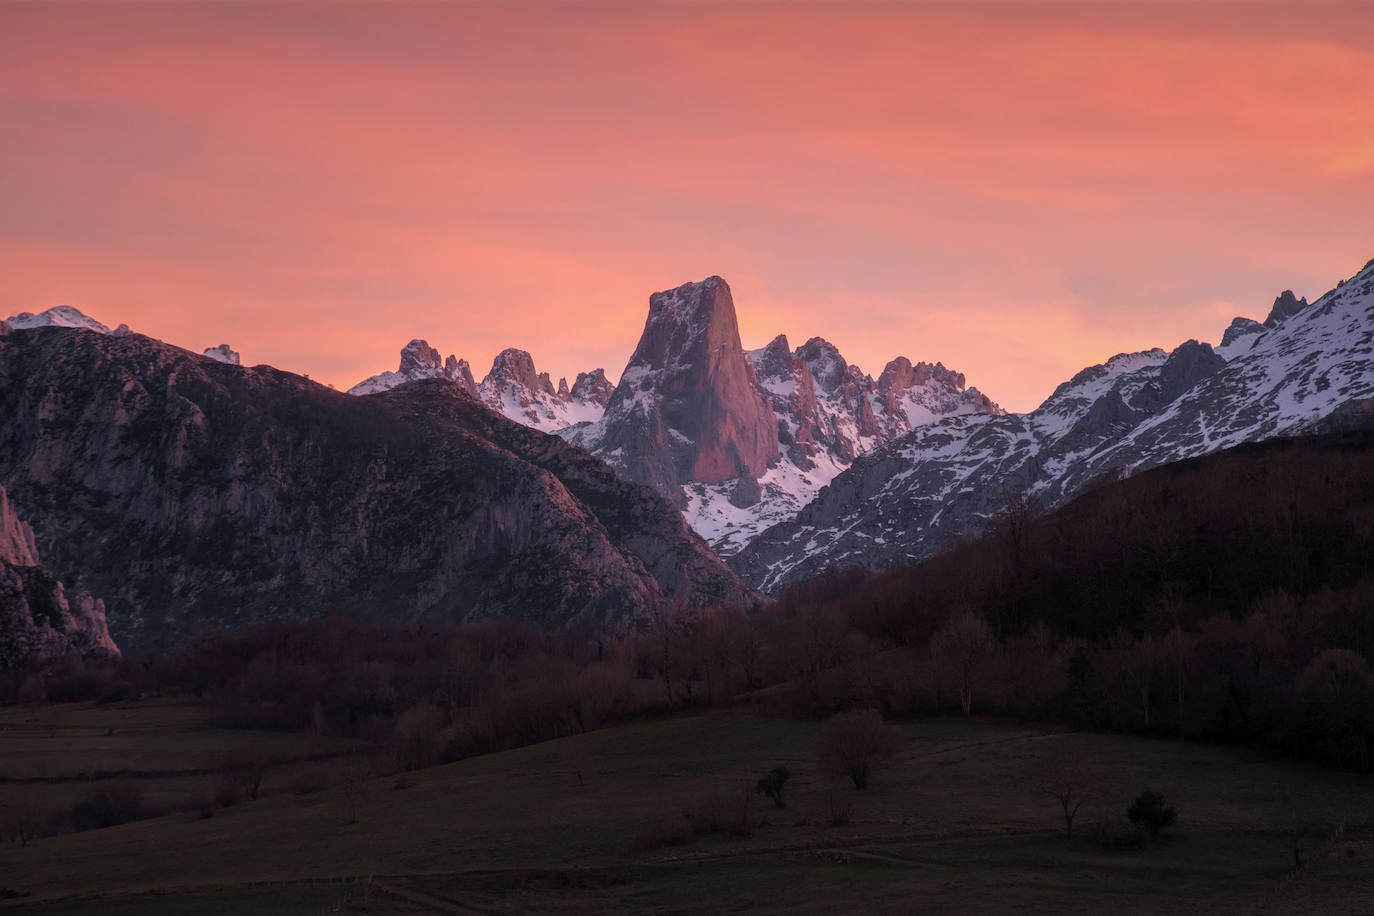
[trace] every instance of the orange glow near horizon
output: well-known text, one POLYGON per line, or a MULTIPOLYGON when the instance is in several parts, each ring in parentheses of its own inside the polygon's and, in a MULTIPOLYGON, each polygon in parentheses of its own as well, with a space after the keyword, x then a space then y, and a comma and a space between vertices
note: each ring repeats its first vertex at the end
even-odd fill
POLYGON ((732 284, 745 347, 822 335, 874 376, 892 356, 946 363, 1007 409, 1030 410, 1073 371, 1122 351, 1218 338, 1233 315, 1262 318, 1279 290, 1316 297, 1374 256, 1374 12, 1368 4, 682 4, 0 5, 0 316, 62 304, 194 350, 228 341, 250 363, 268 363, 343 387, 396 364, 399 348, 413 336, 470 360, 479 378, 502 347, 520 346, 556 378, 602 365, 614 379, 637 342, 650 292, 718 273, 732 284))

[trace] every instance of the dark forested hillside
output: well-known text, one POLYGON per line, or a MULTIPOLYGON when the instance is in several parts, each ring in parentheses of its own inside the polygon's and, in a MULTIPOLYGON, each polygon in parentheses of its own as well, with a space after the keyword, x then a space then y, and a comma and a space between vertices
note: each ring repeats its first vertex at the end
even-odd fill
MULTIPOLYGON (((1067 635, 1099 640, 1119 631, 1141 634, 1218 615, 1244 616, 1260 601, 1289 601, 1361 590, 1374 575, 1374 430, 1358 429, 1333 434, 1266 441, 1159 468, 1120 481, 1102 481, 1066 507, 1041 517, 1032 502, 1015 501, 996 517, 982 540, 954 547, 928 562, 864 579, 861 587, 846 586, 834 601, 873 627, 913 638, 960 606, 980 608, 999 637, 1017 635, 1037 620, 1048 622, 1067 635)), ((1374 642, 1352 630, 1361 652, 1374 651, 1374 642)), ((783 600, 793 601, 823 585, 825 578, 783 600)), ((1356 614, 1374 625, 1374 608, 1356 614)))

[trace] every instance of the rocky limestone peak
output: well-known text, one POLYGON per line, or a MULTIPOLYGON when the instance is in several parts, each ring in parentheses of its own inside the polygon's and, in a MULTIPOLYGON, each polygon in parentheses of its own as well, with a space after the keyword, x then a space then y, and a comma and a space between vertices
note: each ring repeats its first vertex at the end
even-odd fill
POLYGON ((572 398, 566 377, 560 377, 556 395, 562 400, 569 400, 572 398))
POLYGON ((498 353, 494 360, 491 371, 482 384, 487 385, 502 385, 509 384, 531 391, 543 392, 551 395, 555 393, 548 373, 537 373, 532 357, 527 351, 514 348, 508 348, 498 353))
POLYGON ((470 393, 476 393, 476 383, 469 364, 466 360, 457 359, 455 355, 449 355, 444 362, 443 373, 444 377, 457 383, 470 393))
POLYGON ((1160 370, 1158 382, 1162 403, 1170 403, 1203 379, 1226 366, 1226 360, 1214 351, 1210 344, 1189 340, 1177 347, 1170 355, 1160 370))
POLYGON ((16 566, 39 566, 38 555, 33 533, 31 528, 17 517, 3 486, 0 486, 0 560, 16 566))
POLYGON ((610 383, 606 376, 603 368, 598 368, 590 372, 582 372, 578 374, 570 392, 572 400, 604 407, 609 401, 615 387, 610 383))
POLYGON ((439 352, 422 339, 412 339, 401 351, 400 373, 417 375, 430 371, 439 370, 443 365, 443 360, 439 352))
POLYGON ((729 285, 717 275, 652 295, 644 332, 608 405, 606 430, 607 440, 625 438, 626 454, 638 454, 637 466, 624 468, 633 479, 652 484, 669 493, 677 492, 683 482, 721 483, 746 475, 758 478, 779 455, 776 419, 740 341, 735 309, 729 285), (642 419, 629 419, 642 408, 649 410, 642 419))
POLYGON ((848 379, 850 368, 834 345, 820 337, 813 337, 796 350, 795 357, 806 362, 817 386, 827 393, 832 391, 848 379))
POLYGON ((214 360, 228 364, 237 366, 241 366, 241 361, 240 354, 232 349, 228 344, 221 344, 215 347, 208 348, 203 351, 203 355, 214 360))
POLYGON ((754 360, 755 366, 760 377, 777 379, 789 377, 793 374, 793 366, 795 359, 785 334, 779 334, 757 354, 754 360))
POLYGON ((920 362, 913 365, 905 356, 899 356, 888 363, 877 381, 877 389, 885 394, 925 385, 932 380, 960 391, 964 390, 966 382, 963 374, 946 369, 942 363, 931 364, 920 362))
POLYGON ((1263 333, 1266 329, 1262 323, 1246 317, 1235 317, 1223 334, 1221 346, 1228 347, 1237 340, 1246 336, 1263 333))
POLYGON ((1285 319, 1307 307, 1308 303, 1305 298, 1297 299, 1291 290, 1284 290, 1274 301, 1270 313, 1263 323, 1265 327, 1272 328, 1285 319))

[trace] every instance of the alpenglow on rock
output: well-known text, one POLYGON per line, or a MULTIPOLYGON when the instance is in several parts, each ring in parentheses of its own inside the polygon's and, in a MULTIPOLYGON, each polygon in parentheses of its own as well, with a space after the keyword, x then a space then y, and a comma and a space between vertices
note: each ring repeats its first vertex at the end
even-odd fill
POLYGON ((1374 261, 1353 277, 1308 306, 1288 293, 1276 300, 1272 326, 1233 323, 1227 344, 1217 349, 1191 340, 1169 353, 1159 349, 1117 356, 1102 365, 1083 370, 1062 385, 1035 411, 1022 415, 969 414, 922 425, 857 460, 794 518, 768 529, 729 561, 746 582, 771 592, 835 565, 879 569, 927 558, 957 537, 976 536, 1011 499, 1028 494, 1045 509, 1060 505, 1098 479, 1125 474, 1252 441, 1324 428, 1324 424, 1367 418, 1374 403, 1374 261))
POLYGON ((56 576, 105 600, 111 633, 127 651, 175 645, 206 629, 316 616, 332 610, 396 622, 509 615, 560 623, 576 619, 629 620, 681 608, 753 603, 757 599, 689 529, 677 509, 651 489, 619 480, 605 464, 559 439, 507 420, 448 379, 425 379, 370 397, 352 397, 267 366, 233 367, 136 335, 118 338, 55 327, 0 336, 0 477, 56 576))
POLYGON ((758 384, 753 366, 741 347, 733 301, 727 283, 717 276, 651 295, 645 329, 599 421, 568 434, 568 439, 600 455, 628 479, 649 485, 682 502, 681 485, 686 482, 718 483, 762 476, 778 456, 777 422, 758 384))

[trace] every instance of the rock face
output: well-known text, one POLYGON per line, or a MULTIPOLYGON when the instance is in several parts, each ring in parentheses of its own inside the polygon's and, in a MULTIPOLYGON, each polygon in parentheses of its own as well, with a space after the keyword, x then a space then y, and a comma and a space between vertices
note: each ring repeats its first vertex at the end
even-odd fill
POLYGON ((83 591, 68 596, 62 584, 40 561, 32 529, 15 515, 4 488, 0 486, 0 670, 39 667, 73 657, 89 657, 101 654, 119 654, 107 628, 103 604, 83 591))
POLYGON ((369 397, 350 397, 269 367, 233 368, 136 335, 117 337, 43 328, 0 339, 0 475, 54 573, 106 600, 111 631, 125 650, 175 644, 206 628, 318 615, 330 609, 392 621, 510 614, 552 620, 633 618, 665 609, 755 600, 665 500, 651 490, 621 481, 603 463, 557 439, 511 422, 485 407, 458 382, 436 377, 369 397))
POLYGON ((203 351, 203 355, 214 360, 231 365, 241 365, 241 361, 240 354, 236 351, 232 350, 228 344, 221 344, 216 347, 208 348, 203 351))
POLYGON ((1288 293, 1276 300, 1273 326, 1233 323, 1227 344, 1218 349, 1191 340, 1169 353, 1159 349, 1114 357, 1103 365, 1087 368, 1060 386, 1037 410, 1025 415, 964 414, 921 425, 856 460, 793 519, 770 528, 729 561, 745 581, 771 592, 835 565, 878 569, 928 557, 956 538, 977 535, 1013 497, 1028 495, 1047 508, 1059 505, 1095 481, 1261 439, 1359 421, 1374 394, 1374 265, 1373 261, 1352 278, 1308 306, 1288 293))
POLYGON ((652 295, 645 330, 600 421, 559 433, 607 460, 626 477, 651 484, 680 504, 690 524, 724 555, 735 552, 760 531, 791 516, 858 455, 919 424, 950 413, 1001 410, 974 389, 964 390, 964 377, 941 366, 895 359, 878 382, 844 360, 832 344, 815 337, 794 352, 783 334, 758 350, 744 351, 740 343, 733 300, 727 284, 717 276, 652 295))
POLYGON ((778 456, 776 420, 758 384, 753 366, 741 346, 733 302, 728 285, 718 276, 650 296, 649 315, 641 339, 599 421, 568 436, 571 440, 601 455, 628 479, 647 484, 680 501, 683 482, 719 483, 762 476, 778 456))

